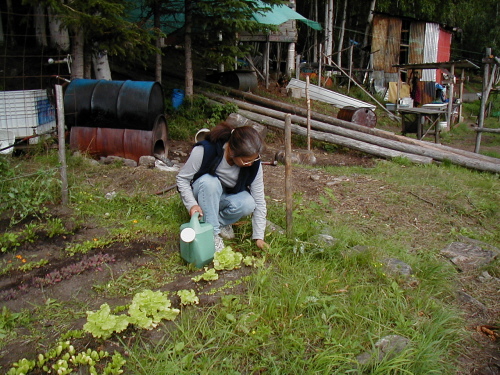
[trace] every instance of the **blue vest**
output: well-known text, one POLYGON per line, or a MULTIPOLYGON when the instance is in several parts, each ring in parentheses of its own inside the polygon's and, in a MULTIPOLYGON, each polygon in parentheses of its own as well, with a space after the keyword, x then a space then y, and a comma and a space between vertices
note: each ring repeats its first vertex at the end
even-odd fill
MULTIPOLYGON (((207 173, 217 177, 216 170, 224 155, 223 142, 214 143, 204 140, 194 146, 202 145, 204 149, 204 156, 199 170, 193 177, 192 183, 195 181, 201 176, 207 173)), ((238 178, 236 184, 233 188, 226 188, 226 192, 230 194, 235 194, 245 190, 249 190, 251 184, 254 180, 260 167, 260 159, 249 166, 240 168, 238 178)))

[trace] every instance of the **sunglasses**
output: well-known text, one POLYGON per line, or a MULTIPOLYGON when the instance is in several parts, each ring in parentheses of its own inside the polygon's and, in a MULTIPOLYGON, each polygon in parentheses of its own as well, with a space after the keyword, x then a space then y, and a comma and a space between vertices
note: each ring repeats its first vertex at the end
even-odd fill
POLYGON ((259 153, 259 156, 255 159, 251 161, 245 162, 244 162, 241 158, 240 156, 240 161, 242 165, 246 166, 251 165, 255 162, 261 159, 261 155, 259 153))

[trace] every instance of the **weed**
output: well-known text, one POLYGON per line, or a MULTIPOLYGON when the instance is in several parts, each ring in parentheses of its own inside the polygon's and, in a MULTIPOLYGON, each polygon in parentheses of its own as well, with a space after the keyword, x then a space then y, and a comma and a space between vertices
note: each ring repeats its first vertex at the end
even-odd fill
POLYGON ((61 219, 59 218, 48 218, 44 226, 45 228, 46 233, 49 238, 52 238, 56 236, 68 234, 69 233, 66 229, 61 219))
POLYGON ((3 306, 0 315, 0 338, 4 338, 8 332, 15 328, 18 324, 23 318, 23 313, 14 313, 9 310, 6 306, 3 306))
POLYGON ((1 185, 0 204, 1 212, 11 211, 11 225, 17 224, 28 217, 33 216, 39 219, 47 212, 47 203, 54 202, 59 199, 55 196, 59 190, 59 184, 56 178, 54 178, 55 170, 40 170, 28 175, 17 175, 7 180, 1 185))
POLYGON ((10 232, 0 234, 0 250, 2 253, 13 250, 19 246, 21 244, 19 240, 19 234, 14 233, 10 232))

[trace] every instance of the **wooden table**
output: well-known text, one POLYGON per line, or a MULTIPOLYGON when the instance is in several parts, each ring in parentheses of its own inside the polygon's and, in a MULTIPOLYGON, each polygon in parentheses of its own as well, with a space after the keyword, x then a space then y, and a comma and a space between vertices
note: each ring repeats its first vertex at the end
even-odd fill
POLYGON ((405 135, 408 133, 416 133, 418 139, 422 139, 432 130, 434 130, 435 142, 438 143, 440 133, 439 122, 442 116, 446 116, 446 111, 444 110, 424 108, 399 108, 398 111, 402 117, 402 134, 405 135), (416 124, 408 117, 416 115, 416 124))

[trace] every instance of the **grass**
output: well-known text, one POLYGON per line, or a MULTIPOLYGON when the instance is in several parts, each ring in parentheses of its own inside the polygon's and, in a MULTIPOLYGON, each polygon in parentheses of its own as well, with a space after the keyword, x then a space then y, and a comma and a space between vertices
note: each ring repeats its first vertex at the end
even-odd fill
MULTIPOLYGON (((128 355, 125 374, 230 374, 253 373, 284 374, 310 373, 333 374, 454 374, 465 322, 454 302, 456 270, 438 254, 447 244, 466 236, 500 247, 500 183, 496 175, 472 171, 450 165, 411 165, 401 160, 397 162, 380 161, 374 168, 350 167, 326 167, 323 171, 331 176, 347 176, 339 189, 325 188, 324 194, 315 200, 298 191, 294 196, 294 225, 292 239, 276 233, 269 233, 265 240, 272 245, 266 254, 266 265, 242 279, 228 281, 217 291, 220 298, 210 305, 182 307, 180 315, 174 322, 161 325, 155 340, 137 330, 129 333, 130 341, 116 334, 110 340, 128 355), (358 355, 373 350, 378 340, 389 335, 398 335, 410 340, 404 350, 379 360, 357 363, 358 355), (386 266, 387 258, 396 258, 411 266, 413 273, 411 278, 391 273, 386 266), (311 238, 321 232, 335 237, 334 243, 320 243, 311 238), (237 292, 236 285, 246 285, 244 291, 237 292)), ((186 215, 179 196, 166 200, 154 195, 141 194, 140 187, 130 194, 119 190, 112 200, 103 197, 106 185, 88 183, 89 176, 111 172, 117 165, 95 167, 83 157, 69 156, 70 204, 76 214, 71 219, 76 229, 88 222, 106 229, 107 234, 93 241, 74 243, 66 249, 69 256, 100 246, 104 248, 115 242, 140 240, 147 236, 174 236, 186 215)), ((44 234, 51 237, 71 234, 59 218, 53 218, 44 208, 46 202, 58 203, 57 178, 50 173, 46 182, 40 185, 40 175, 57 167, 55 153, 47 152, 30 156, 29 164, 21 160, 1 159, 2 182, 0 188, 2 194, 20 186, 15 204, 2 200, 1 212, 28 212, 22 224, 4 228, 0 241, 2 252, 14 254, 18 248, 44 234), (14 182, 17 177, 24 178, 21 185, 14 182), (29 224, 24 224, 30 215, 34 216, 29 224)), ((96 296, 108 298, 127 297, 142 290, 161 288, 177 277, 186 276, 190 271, 166 247, 149 251, 156 259, 93 286, 96 296)), ((0 317, 0 346, 8 345, 23 328, 44 317, 57 322, 57 331, 62 335, 71 329, 75 318, 84 317, 88 305, 76 297, 71 301, 48 300, 43 306, 34 306, 33 313, 2 310, 0 317)), ((269 220, 285 227, 285 208, 281 203, 268 199, 269 220)), ((248 240, 251 225, 247 222, 238 228, 238 250, 250 255, 254 250, 248 240)), ((499 277, 497 261, 484 269, 499 277)), ((0 274, 9 273, 13 266, 2 261, 0 274)), ((34 340, 37 334, 35 325, 25 340, 34 340)), ((178 120, 175 127, 182 128, 186 120, 178 120)), ((178 128, 178 137, 184 137, 178 128)))
MULTIPOLYGON (((481 212, 468 213, 445 209, 434 213, 438 235, 434 243, 426 241, 427 251, 410 252, 406 243, 408 234, 382 232, 368 235, 361 232, 366 223, 358 218, 352 222, 341 216, 322 220, 325 227, 336 226, 332 233, 340 240, 332 247, 320 249, 309 243, 303 253, 293 253, 294 242, 283 238, 273 238, 268 267, 253 275, 246 295, 226 296, 218 306, 194 311, 185 311, 166 341, 146 351, 141 347, 129 348, 135 355, 129 364, 136 373, 236 373, 260 371, 283 374, 308 373, 356 373, 387 374, 395 373, 432 374, 454 373, 454 365, 440 360, 451 353, 462 338, 460 313, 448 304, 453 298, 453 279, 455 271, 438 257, 437 251, 458 234, 445 227, 449 218, 467 216, 479 220, 484 220, 481 212), (356 367, 355 356, 372 347, 379 338, 396 334, 410 339, 411 345, 392 359, 356 367), (400 277, 387 274, 380 260, 388 256, 398 257, 413 266, 418 286, 408 287, 400 277), (360 253, 351 250, 358 245, 368 246, 371 250, 360 253), (445 232, 439 233, 441 224, 445 232)), ((496 205, 493 195, 499 189, 496 177, 455 168, 423 167, 402 168, 392 163, 382 163, 374 169, 363 170, 364 174, 384 179, 384 183, 394 184, 391 195, 400 188, 422 188, 432 185, 435 200, 440 204, 451 199, 462 200, 473 192, 475 196, 496 205), (452 187, 449 183, 451 177, 457 183, 452 187), (448 183, 442 179, 446 174, 448 183), (461 191, 454 191, 458 185, 461 191)), ((318 223, 318 206, 303 208, 294 216, 297 235, 305 237, 318 223)), ((498 213, 487 219, 491 238, 468 228, 475 237, 498 243, 498 213)), ((384 200, 382 204, 406 205, 398 199, 391 202, 384 200)), ((413 201, 414 215, 421 215, 413 201)))

